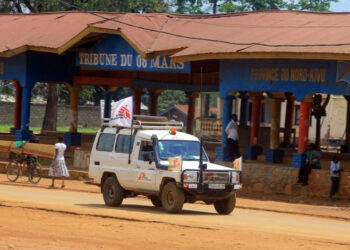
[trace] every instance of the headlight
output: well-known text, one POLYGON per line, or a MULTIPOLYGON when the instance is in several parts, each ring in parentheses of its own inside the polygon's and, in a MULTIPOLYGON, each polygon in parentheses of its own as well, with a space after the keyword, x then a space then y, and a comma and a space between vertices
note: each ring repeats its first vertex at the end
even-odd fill
POLYGON ((187 183, 197 183, 198 181, 198 172, 194 171, 185 171, 183 174, 183 181, 187 183))
POLYGON ((236 172, 232 172, 231 177, 231 183, 240 183, 240 173, 236 172))

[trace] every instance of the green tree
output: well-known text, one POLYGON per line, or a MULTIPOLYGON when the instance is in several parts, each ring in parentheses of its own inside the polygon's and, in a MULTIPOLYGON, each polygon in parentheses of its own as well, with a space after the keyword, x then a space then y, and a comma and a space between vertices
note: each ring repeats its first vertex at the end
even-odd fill
POLYGON ((171 106, 175 104, 187 104, 187 100, 185 92, 178 90, 166 90, 160 95, 159 100, 159 111, 160 113, 164 111, 171 106))

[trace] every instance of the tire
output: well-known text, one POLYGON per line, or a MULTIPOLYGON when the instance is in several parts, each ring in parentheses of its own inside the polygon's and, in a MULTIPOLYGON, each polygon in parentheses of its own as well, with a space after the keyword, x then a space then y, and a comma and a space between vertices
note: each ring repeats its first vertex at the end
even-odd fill
POLYGON ((9 162, 7 166, 7 172, 6 172, 8 180, 11 182, 15 182, 18 178, 20 174, 20 168, 21 168, 17 161, 13 160, 9 162))
POLYGON ((184 192, 182 189, 177 188, 176 184, 173 182, 168 182, 163 188, 161 194, 161 200, 162 206, 165 211, 169 213, 179 213, 182 209, 184 202, 185 199, 184 192))
POLYGON ((120 206, 121 205, 125 195, 124 193, 124 189, 122 188, 117 180, 114 176, 111 176, 107 178, 103 184, 103 195, 104 201, 107 206, 116 207, 120 206))
POLYGON ((234 210, 236 202, 236 194, 232 194, 228 199, 215 201, 214 204, 215 210, 216 210, 218 214, 227 215, 231 213, 234 210))
POLYGON ((37 162, 32 166, 30 168, 29 179, 31 183, 35 184, 39 183, 40 179, 41 181, 42 174, 41 167, 39 163, 37 162))
POLYGON ((152 196, 151 198, 150 196, 150 199, 152 203, 155 207, 162 207, 162 203, 160 199, 158 199, 160 198, 156 196, 152 196))

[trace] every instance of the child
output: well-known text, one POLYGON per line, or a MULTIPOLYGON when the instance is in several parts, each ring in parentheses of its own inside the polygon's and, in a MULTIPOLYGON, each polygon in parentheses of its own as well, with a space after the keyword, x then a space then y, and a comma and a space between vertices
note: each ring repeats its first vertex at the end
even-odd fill
POLYGON ((339 187, 340 173, 340 172, 344 170, 340 168, 340 165, 339 158, 336 154, 333 158, 333 161, 332 159, 330 169, 331 183, 332 181, 331 186, 329 194, 329 200, 333 201, 333 195, 338 192, 339 187))
POLYGON ((54 188, 55 180, 56 177, 61 177, 62 179, 62 183, 61 188, 65 188, 64 179, 65 177, 69 177, 69 175, 65 162, 64 153, 67 147, 66 146, 63 142, 63 137, 59 135, 58 139, 58 143, 55 144, 55 153, 54 158, 49 170, 49 176, 52 177, 52 184, 48 187, 50 188, 54 188))

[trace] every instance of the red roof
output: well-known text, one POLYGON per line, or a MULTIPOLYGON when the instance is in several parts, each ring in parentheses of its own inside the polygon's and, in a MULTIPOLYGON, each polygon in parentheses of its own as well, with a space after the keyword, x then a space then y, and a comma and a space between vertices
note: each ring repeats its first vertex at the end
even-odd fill
POLYGON ((350 59, 350 13, 331 13, 288 11, 267 11, 265 12, 249 12, 215 15, 197 15, 114 13, 98 12, 89 13, 77 12, 65 12, 38 14, 0 14, 0 56, 11 56, 29 50, 52 52, 60 54, 67 50, 86 37, 102 33, 120 34, 140 53, 144 56, 151 57, 155 54, 171 54, 174 61, 184 61, 208 59, 233 58, 290 58, 313 59, 350 59))

